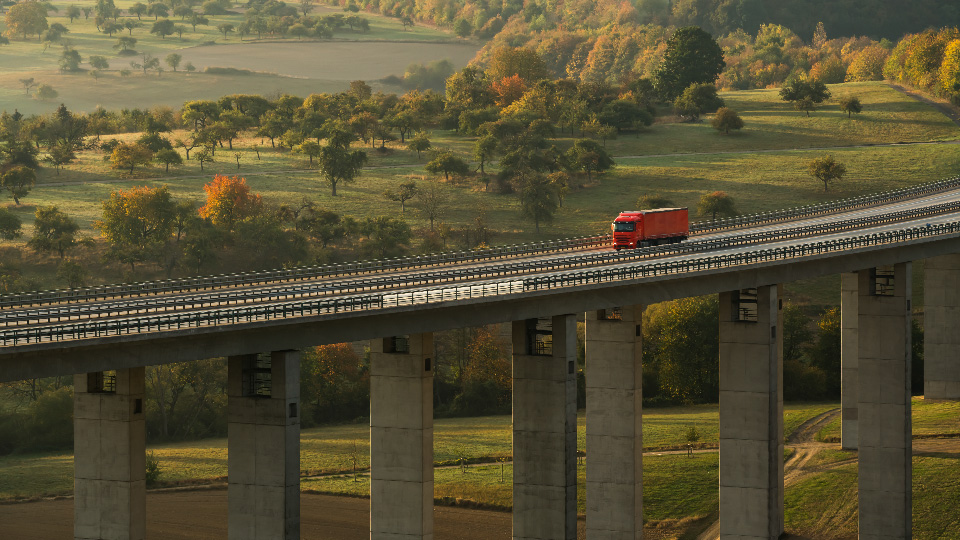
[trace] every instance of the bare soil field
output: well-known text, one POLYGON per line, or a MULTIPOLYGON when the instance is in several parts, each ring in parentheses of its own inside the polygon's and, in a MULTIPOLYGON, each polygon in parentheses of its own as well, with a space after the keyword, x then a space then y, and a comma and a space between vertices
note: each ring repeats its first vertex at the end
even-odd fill
POLYGON ((209 67, 230 67, 293 77, 321 79, 329 81, 376 80, 392 74, 402 76, 405 69, 411 63, 427 63, 438 60, 447 59, 458 68, 465 66, 476 54, 479 48, 472 44, 443 44, 419 42, 351 41, 306 41, 300 42, 285 40, 284 42, 231 44, 227 45, 190 47, 179 51, 185 62, 192 62, 199 71, 209 67))

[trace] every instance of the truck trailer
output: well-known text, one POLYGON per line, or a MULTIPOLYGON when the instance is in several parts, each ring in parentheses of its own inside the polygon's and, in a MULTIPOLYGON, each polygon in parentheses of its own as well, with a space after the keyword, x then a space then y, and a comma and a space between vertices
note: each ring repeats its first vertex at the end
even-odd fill
POLYGON ((679 242, 688 238, 689 230, 688 212, 687 208, 661 208, 659 209, 621 212, 611 225, 614 249, 634 248, 679 242))

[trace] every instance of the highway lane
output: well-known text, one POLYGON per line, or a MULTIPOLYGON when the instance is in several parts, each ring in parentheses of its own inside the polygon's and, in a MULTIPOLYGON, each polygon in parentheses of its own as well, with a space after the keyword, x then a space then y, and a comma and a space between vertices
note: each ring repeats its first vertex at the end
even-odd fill
MULTIPOLYGON (((607 248, 589 248, 572 252, 568 251, 543 255, 528 255, 505 260, 470 262, 433 267, 382 272, 371 276, 331 277, 299 282, 199 292, 161 294, 154 296, 115 300, 67 303, 42 308, 6 308, 0 311, 0 323, 10 328, 53 324, 69 321, 134 317, 147 314, 182 313, 230 306, 259 305, 327 297, 350 296, 367 291, 415 289, 442 284, 476 282, 483 283, 494 277, 533 275, 556 275, 559 269, 583 268, 593 266, 612 268, 637 264, 640 256, 657 256, 655 249, 616 253, 607 248)), ((732 242, 745 236, 803 227, 832 224, 838 221, 882 215, 897 211, 920 209, 935 204, 960 201, 960 190, 952 190, 873 207, 861 208, 833 214, 699 235, 687 245, 720 241, 720 245, 709 250, 709 254, 718 255, 752 248, 743 246, 723 246, 721 242, 732 242)), ((671 254, 660 258, 666 261, 703 257, 705 251, 692 254, 671 254)), ((909 222, 860 230, 880 231, 908 226, 909 222)), ((768 241, 761 244, 771 248, 792 244, 768 241)), ((823 240, 852 234, 848 232, 818 237, 823 240)), ((954 219, 958 213, 952 212, 941 218, 954 219)), ((796 238, 791 243, 801 242, 803 238, 796 238)))

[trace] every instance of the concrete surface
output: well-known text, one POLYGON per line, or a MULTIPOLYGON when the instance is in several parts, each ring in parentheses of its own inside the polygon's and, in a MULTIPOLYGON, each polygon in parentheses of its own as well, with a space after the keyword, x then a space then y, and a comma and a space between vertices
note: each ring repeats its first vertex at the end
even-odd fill
POLYGON ((858 274, 855 272, 841 273, 841 432, 841 448, 855 450, 858 446, 858 364, 859 352, 858 329, 858 274))
POLYGON ((945 255, 926 260, 924 267, 924 301, 924 398, 929 399, 960 399, 960 255, 945 255))

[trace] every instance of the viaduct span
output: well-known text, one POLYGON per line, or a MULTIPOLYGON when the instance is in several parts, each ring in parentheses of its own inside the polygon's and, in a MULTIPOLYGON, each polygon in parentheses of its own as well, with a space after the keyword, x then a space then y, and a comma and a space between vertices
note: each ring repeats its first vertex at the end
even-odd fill
POLYGON ((433 539, 433 331, 502 322, 512 322, 514 494, 513 537, 519 540, 571 540, 576 538, 576 315, 586 313, 587 447, 587 534, 589 540, 642 538, 641 315, 643 305, 695 295, 720 293, 720 534, 722 539, 777 539, 783 530, 782 284, 823 275, 841 274, 843 447, 859 449, 859 526, 862 539, 903 539, 911 537, 910 321, 913 261, 925 260, 925 393, 928 398, 960 399, 960 332, 960 178, 824 205, 699 224, 689 242, 614 253, 602 237, 349 265, 0 296, 0 382, 73 373, 75 384, 75 539, 139 540, 145 537, 144 366, 228 356, 229 539, 299 539, 299 348, 362 339, 371 342, 371 540, 433 539))

